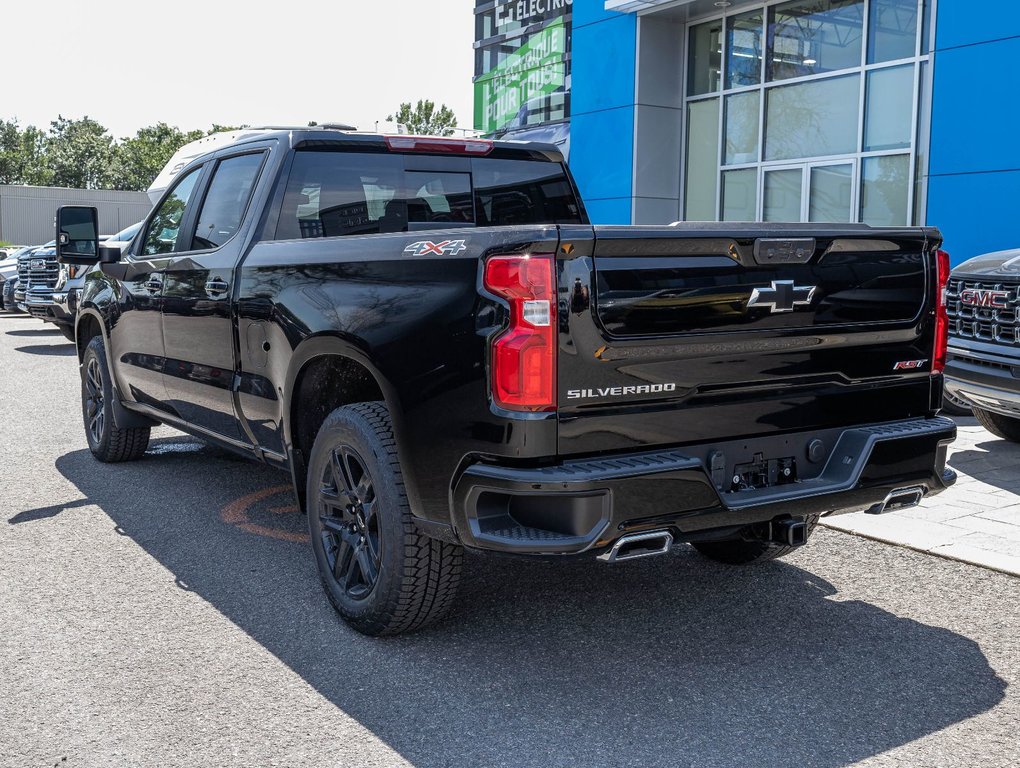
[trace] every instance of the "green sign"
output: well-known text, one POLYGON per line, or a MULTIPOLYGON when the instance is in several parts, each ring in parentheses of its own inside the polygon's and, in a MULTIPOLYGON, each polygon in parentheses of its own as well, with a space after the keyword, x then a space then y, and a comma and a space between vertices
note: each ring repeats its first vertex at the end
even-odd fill
POLYGON ((520 48, 497 66, 477 79, 475 83, 475 128, 485 132, 493 132, 506 126, 525 104, 539 97, 548 95, 565 88, 566 25, 562 18, 528 38, 520 48))

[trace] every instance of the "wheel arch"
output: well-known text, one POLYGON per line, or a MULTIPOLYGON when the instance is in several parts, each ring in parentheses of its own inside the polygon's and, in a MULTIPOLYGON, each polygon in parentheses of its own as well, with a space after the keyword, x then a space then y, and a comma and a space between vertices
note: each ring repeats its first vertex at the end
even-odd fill
POLYGON ((108 329, 103 317, 95 308, 83 307, 78 312, 75 323, 75 340, 79 366, 83 363, 86 349, 91 340, 97 336, 102 339, 114 397, 113 408, 114 422, 118 429, 130 429, 157 426, 158 422, 129 410, 122 405, 121 392, 111 354, 108 329))
POLYGON ((349 340, 333 335, 313 336, 301 343, 295 351, 288 367, 283 406, 283 431, 295 494, 303 510, 306 499, 307 459, 316 436, 325 418, 336 408, 356 403, 382 400, 388 409, 404 476, 406 490, 414 515, 420 510, 419 496, 404 454, 402 415, 399 396, 395 388, 364 350, 349 340))

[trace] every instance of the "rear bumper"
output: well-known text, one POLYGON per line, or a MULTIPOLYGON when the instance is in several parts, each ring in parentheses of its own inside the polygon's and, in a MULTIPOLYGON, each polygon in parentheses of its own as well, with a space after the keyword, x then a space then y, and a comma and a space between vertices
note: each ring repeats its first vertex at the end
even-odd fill
POLYGON ((965 347, 952 344, 950 348, 945 374, 945 387, 950 393, 980 408, 1014 417, 1020 416, 1020 356, 1011 356, 1012 349, 986 345, 969 345, 965 347))
MULTIPOLYGON (((882 504, 897 490, 920 487, 926 495, 937 494, 954 483, 957 476, 945 466, 948 445, 956 438, 956 425, 946 418, 932 418, 873 425, 838 431, 827 459, 813 478, 754 490, 722 491, 708 468, 709 456, 732 448, 725 444, 563 462, 553 466, 525 468, 479 463, 468 466, 454 485, 452 502, 455 531, 463 544, 476 549, 527 555, 563 555, 606 552, 622 536, 651 531, 667 531, 678 541, 708 540, 733 536, 753 525, 782 519, 860 511, 882 504)), ((784 437, 790 444, 806 444, 813 435, 784 437)), ((755 450, 754 440, 741 442, 744 449, 755 450)), ((763 443, 764 450, 773 450, 773 444, 763 443)))

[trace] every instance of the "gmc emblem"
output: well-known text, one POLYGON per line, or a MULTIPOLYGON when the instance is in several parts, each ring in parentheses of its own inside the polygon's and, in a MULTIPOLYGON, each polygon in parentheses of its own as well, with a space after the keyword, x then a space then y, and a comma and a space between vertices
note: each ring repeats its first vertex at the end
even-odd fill
POLYGON ((961 304, 971 307, 1003 309, 1007 308, 1009 299, 1009 293, 1005 291, 1001 291, 982 289, 966 289, 960 292, 960 298, 961 304))

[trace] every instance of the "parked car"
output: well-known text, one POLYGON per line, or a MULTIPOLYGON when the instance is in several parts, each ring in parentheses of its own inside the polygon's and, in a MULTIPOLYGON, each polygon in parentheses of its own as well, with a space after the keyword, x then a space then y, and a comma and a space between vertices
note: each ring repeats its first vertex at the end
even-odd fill
POLYGON ((0 260, 0 309, 11 312, 18 311, 13 299, 13 293, 17 281, 18 269, 18 257, 32 249, 23 247, 0 260), (12 294, 11 299, 7 298, 8 293, 12 294))
MULTIPOLYGON (((50 297, 52 316, 46 320, 55 323, 68 340, 74 341, 74 320, 77 312, 78 300, 88 267, 75 265, 61 265, 61 273, 50 297)), ((111 236, 102 236, 98 239, 105 247, 123 250, 138 233, 142 223, 137 223, 111 236)))
POLYGON ((723 563, 743 564, 781 557, 806 542, 820 516, 862 510, 879 513, 914 505, 956 481, 944 459, 957 427, 940 416, 947 324, 943 302, 950 264, 934 228, 872 228, 864 225, 694 224, 679 226, 591 226, 560 152, 550 145, 378 135, 310 128, 258 132, 183 165, 126 253, 98 248, 94 209, 67 207, 58 212, 59 250, 67 263, 101 263, 87 274, 76 319, 84 427, 90 450, 100 462, 129 461, 144 455, 152 425, 168 424, 289 472, 299 506, 307 512, 313 552, 329 601, 354 628, 371 636, 405 632, 436 621, 451 607, 464 550, 553 559, 596 557, 610 563, 663 554, 680 540, 723 563), (732 322, 736 290, 747 321, 732 322), (723 310, 706 311, 714 289, 723 310), (601 297, 617 295, 608 317, 601 297))
POLYGON ((1020 443, 1020 381, 1013 373, 1020 370, 1020 249, 985 254, 967 261, 953 270, 947 297, 947 310, 950 323, 950 341, 946 373, 946 392, 971 406, 975 417, 987 430, 1004 439, 1020 443))

